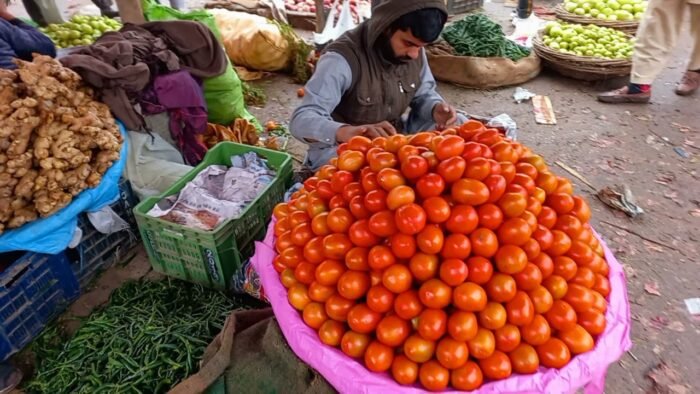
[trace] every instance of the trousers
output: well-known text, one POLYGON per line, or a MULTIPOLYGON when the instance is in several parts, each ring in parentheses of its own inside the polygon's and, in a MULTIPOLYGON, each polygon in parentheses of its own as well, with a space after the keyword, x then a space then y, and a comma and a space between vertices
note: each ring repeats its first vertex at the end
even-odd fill
POLYGON ((692 45, 687 70, 700 70, 700 0, 650 0, 645 14, 638 29, 632 62, 631 82, 637 84, 651 84, 662 71, 670 54, 677 45, 680 36, 686 20, 686 13, 689 14, 692 45))

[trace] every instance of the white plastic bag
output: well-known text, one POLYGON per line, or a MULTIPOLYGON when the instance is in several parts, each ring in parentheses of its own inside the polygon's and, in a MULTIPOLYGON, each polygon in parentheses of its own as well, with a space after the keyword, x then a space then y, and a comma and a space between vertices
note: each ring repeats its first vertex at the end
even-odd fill
POLYGON ((344 1, 339 15, 337 25, 335 22, 337 14, 337 6, 339 0, 335 0, 327 19, 324 29, 320 34, 314 33, 314 43, 318 45, 322 45, 334 40, 341 36, 344 32, 354 29, 357 25, 353 19, 350 7, 350 1, 344 1))
POLYGON ((124 230, 130 227, 128 223, 122 218, 109 206, 106 206, 99 210, 94 212, 88 212, 87 217, 96 230, 103 234, 110 234, 124 230))

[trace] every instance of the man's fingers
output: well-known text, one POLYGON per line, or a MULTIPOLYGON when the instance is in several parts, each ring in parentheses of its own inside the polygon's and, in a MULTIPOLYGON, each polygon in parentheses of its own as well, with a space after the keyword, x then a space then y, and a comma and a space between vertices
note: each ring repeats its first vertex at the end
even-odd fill
POLYGON ((387 121, 383 121, 376 125, 385 131, 387 135, 388 136, 397 134, 397 132, 393 125, 387 121))
POLYGON ((378 132, 377 128, 371 127, 367 127, 364 135, 369 138, 372 139, 383 136, 378 132))

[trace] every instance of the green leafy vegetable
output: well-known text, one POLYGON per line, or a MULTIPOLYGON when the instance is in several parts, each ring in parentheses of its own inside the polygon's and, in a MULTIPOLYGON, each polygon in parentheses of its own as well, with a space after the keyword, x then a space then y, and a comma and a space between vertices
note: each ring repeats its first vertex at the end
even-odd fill
POLYGON ((501 26, 483 14, 471 14, 456 22, 446 27, 441 35, 454 49, 456 54, 460 56, 489 57, 505 57, 515 61, 519 60, 530 55, 530 50, 517 44, 506 38, 501 26))

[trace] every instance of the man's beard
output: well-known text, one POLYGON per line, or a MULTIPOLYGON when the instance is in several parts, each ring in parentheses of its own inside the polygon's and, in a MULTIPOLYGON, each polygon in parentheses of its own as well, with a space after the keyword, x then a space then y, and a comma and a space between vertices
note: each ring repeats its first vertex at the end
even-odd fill
POLYGON ((394 64, 398 65, 405 64, 412 60, 409 56, 397 57, 395 54, 391 45, 390 37, 385 34, 378 39, 377 44, 376 44, 381 56, 386 60, 394 64))

